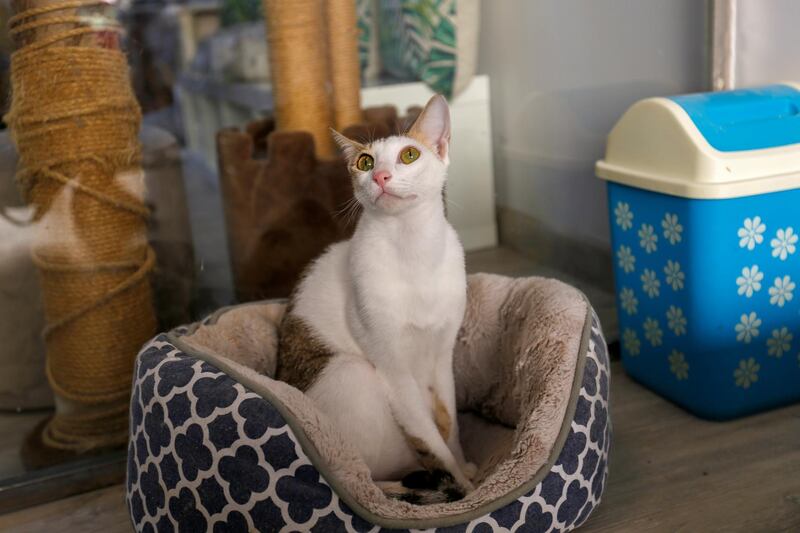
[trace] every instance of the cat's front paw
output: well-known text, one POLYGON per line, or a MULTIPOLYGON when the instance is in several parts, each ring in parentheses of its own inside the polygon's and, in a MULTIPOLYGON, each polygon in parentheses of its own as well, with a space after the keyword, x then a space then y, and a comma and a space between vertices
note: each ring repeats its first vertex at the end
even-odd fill
POLYGON ((478 472, 478 466, 471 462, 468 462, 463 465, 462 469, 464 474, 470 481, 474 481, 476 476, 478 472))

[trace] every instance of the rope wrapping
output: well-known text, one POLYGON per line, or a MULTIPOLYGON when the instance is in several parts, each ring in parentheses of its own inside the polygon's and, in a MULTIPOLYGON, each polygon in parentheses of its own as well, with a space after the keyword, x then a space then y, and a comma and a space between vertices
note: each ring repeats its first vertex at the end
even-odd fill
POLYGON ((47 377, 57 397, 57 412, 41 434, 45 446, 81 452, 125 443, 127 434, 127 414, 134 358, 140 346, 155 333, 156 326, 148 277, 156 259, 146 240, 147 210, 143 202, 144 186, 137 135, 142 116, 130 86, 126 57, 117 47, 103 48, 102 33, 120 31, 116 21, 102 18, 103 2, 93 1, 51 2, 19 13, 9 20, 10 31, 21 45, 11 56, 12 104, 6 118, 21 158, 17 179, 26 201, 34 207, 37 233, 32 252, 40 275, 46 323, 47 377), (88 8, 99 9, 98 13, 80 14, 88 8))
POLYGON ((363 122, 360 99, 360 88, 361 76, 358 52, 358 34, 356 5, 354 0, 325 0, 325 9, 327 28, 330 75, 332 90, 332 103, 335 127, 340 131, 347 127, 363 122))
POLYGON ((340 130, 363 122, 360 100, 361 75, 358 52, 357 14, 355 0, 262 0, 264 8, 272 83, 273 109, 278 131, 308 131, 314 139, 316 154, 323 158, 330 158, 338 154, 328 128, 333 126, 340 130))
POLYGON ((289 2, 282 0, 263 0, 273 91, 273 110, 279 130, 307 131, 313 135, 317 154, 328 157, 336 153, 330 133, 328 129, 332 122, 329 75, 325 45, 326 37, 321 0, 296 0, 289 2))

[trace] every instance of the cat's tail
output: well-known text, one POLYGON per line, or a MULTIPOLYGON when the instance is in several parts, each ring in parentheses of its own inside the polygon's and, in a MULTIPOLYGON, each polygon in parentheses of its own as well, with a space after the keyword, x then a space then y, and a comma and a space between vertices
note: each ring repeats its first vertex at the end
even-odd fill
POLYGON ((408 474, 400 482, 380 482, 379 486, 389 498, 397 499, 416 505, 427 505, 452 502, 462 499, 465 495, 464 491, 455 481, 451 474, 443 470, 435 470, 431 471, 421 470, 408 474))

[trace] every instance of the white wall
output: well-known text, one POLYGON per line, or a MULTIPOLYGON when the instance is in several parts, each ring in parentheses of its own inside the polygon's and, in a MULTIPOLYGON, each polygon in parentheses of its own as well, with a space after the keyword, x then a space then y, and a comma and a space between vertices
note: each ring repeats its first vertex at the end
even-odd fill
POLYGON ((737 5, 735 80, 735 87, 745 87, 787 81, 800 82, 800 0, 738 0, 737 5))
POLYGON ((606 133, 627 107, 640 98, 705 90, 707 86, 707 3, 701 0, 483 0, 479 72, 491 75, 497 205, 518 211, 542 221, 551 231, 606 248, 609 240, 604 184, 594 177, 593 163, 603 155, 606 133))

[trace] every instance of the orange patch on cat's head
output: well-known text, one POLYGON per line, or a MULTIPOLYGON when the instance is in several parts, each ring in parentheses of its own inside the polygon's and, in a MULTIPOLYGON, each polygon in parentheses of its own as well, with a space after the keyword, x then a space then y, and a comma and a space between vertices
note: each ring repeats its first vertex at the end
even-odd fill
POLYGON ((430 99, 423 110, 409 129, 406 136, 415 140, 433 152, 445 163, 449 163, 449 146, 451 130, 449 108, 446 99, 441 95, 437 94, 430 99))

